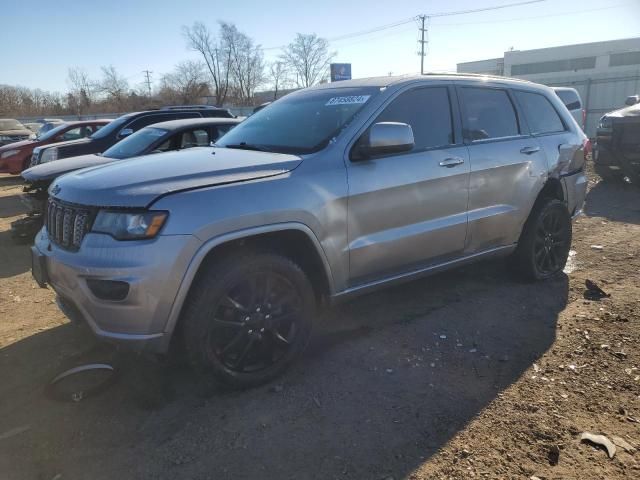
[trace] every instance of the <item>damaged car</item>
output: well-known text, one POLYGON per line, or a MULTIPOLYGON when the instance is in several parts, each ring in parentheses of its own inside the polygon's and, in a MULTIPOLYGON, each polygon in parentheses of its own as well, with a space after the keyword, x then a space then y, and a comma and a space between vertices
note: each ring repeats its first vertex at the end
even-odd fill
POLYGON ((640 95, 628 96, 625 102, 626 107, 610 112, 601 117, 597 128, 596 145, 594 153, 594 163, 595 171, 604 179, 626 178, 633 183, 640 185, 640 95))
POLYGON ((259 111, 225 135, 212 149, 197 148, 119 162, 67 174, 52 183, 44 226, 32 248, 32 274, 39 285, 53 288, 60 307, 70 319, 87 324, 98 337, 148 352, 165 353, 179 341, 194 366, 235 387, 262 385, 283 372, 304 351, 316 322, 318 307, 485 258, 505 256, 525 280, 547 280, 562 271, 569 253, 573 218, 582 211, 587 183, 583 166, 590 141, 557 95, 548 87, 514 79, 456 74, 433 74, 410 77, 381 77, 324 84, 291 93, 259 111))

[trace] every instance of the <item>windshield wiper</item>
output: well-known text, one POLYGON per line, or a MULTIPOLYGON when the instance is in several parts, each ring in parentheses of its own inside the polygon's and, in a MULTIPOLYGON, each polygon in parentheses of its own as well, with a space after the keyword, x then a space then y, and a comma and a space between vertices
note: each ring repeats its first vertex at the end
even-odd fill
POLYGON ((240 142, 242 143, 234 144, 229 144, 225 145, 226 148, 239 149, 257 151, 265 152, 269 152, 270 150, 262 146, 254 144, 249 144, 245 142, 240 142))

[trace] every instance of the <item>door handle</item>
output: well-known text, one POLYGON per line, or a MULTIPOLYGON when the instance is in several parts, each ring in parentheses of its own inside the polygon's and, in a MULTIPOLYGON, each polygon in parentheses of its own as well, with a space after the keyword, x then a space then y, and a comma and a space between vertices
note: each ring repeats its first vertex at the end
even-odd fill
POLYGON ((451 157, 443 160, 439 162, 440 167, 445 167, 450 168, 464 163, 464 159, 463 159, 459 157, 451 157))
POLYGON ((523 147, 520 151, 520 153, 527 155, 532 155, 530 154, 536 153, 540 151, 540 147, 536 146, 534 147, 528 146, 530 147, 523 147))

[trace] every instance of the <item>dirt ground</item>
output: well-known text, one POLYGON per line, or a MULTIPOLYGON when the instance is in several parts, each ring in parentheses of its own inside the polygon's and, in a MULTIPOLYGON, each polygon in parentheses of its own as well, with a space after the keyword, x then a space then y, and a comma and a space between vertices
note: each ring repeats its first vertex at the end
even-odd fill
POLYGON ((531 285, 514 282, 502 261, 487 262, 360 298, 327 312, 306 356, 276 383, 244 392, 222 390, 180 364, 142 357, 97 344, 84 328, 69 324, 54 303, 52 291, 38 288, 30 277, 28 247, 11 242, 9 223, 24 212, 18 198, 21 187, 14 177, 0 177, 0 479, 85 479, 455 479, 472 478, 607 479, 640 478, 640 454, 619 448, 612 460, 604 450, 579 441, 584 431, 623 439, 640 448, 640 189, 621 183, 591 182, 584 216, 574 226, 572 269, 554 280, 531 285), (118 381, 102 394, 76 402, 59 402, 44 395, 44 387, 53 376, 69 367, 95 361, 113 362, 119 369, 118 381), (599 301, 585 300, 585 279, 592 279, 612 296, 599 301))

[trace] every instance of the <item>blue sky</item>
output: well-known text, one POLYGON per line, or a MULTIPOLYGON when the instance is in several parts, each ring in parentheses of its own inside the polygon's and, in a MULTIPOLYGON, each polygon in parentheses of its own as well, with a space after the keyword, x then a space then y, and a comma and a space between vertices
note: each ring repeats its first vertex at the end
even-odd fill
MULTIPOLYGON (((151 0, 115 0, 95 2, 30 0, 9 2, 3 5, 0 43, 3 47, 0 83, 65 91, 68 67, 83 67, 93 76, 98 77, 101 65, 113 64, 135 87, 142 83, 144 69, 152 70, 154 81, 180 61, 195 57, 185 47, 180 28, 199 20, 215 28, 217 20, 232 22, 264 47, 275 47, 288 43, 297 32, 317 34, 331 38, 404 20, 422 13, 447 12, 513 3, 519 0, 467 0, 427 1, 325 0, 312 2, 281 0, 265 1, 241 0, 236 1, 184 0, 174 3, 151 0)), ((471 14, 434 18, 430 21, 428 54, 425 61, 425 70, 454 70, 457 62, 500 56, 508 48, 526 49, 640 36, 640 0, 546 0, 535 4, 471 14)), ((419 72, 418 29, 416 23, 410 23, 362 36, 332 41, 332 49, 338 53, 335 61, 352 63, 353 77, 419 72)), ((267 60, 277 57, 278 49, 265 50, 267 60)))

